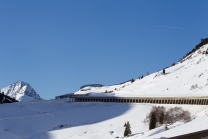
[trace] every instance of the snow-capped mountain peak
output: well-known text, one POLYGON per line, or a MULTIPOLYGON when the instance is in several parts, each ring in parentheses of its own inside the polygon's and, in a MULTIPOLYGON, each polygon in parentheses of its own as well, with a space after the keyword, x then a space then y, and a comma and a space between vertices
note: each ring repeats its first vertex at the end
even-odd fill
POLYGON ((24 101, 37 100, 41 99, 39 95, 36 92, 29 84, 19 80, 20 81, 18 81, 15 83, 1 89, 1 92, 4 92, 4 94, 14 98, 19 101, 24 101))

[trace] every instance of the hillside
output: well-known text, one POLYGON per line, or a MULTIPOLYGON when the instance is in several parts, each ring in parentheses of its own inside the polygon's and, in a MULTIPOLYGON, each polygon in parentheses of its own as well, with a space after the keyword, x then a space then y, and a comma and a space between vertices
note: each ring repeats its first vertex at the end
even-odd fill
POLYGON ((204 53, 208 50, 208 45, 204 45, 197 50, 186 57, 181 61, 172 66, 165 69, 165 74, 163 74, 163 70, 156 72, 144 77, 145 78, 135 80, 133 83, 129 82, 125 83, 121 85, 106 86, 100 87, 86 87, 74 93, 77 94, 83 94, 90 93, 90 95, 98 95, 100 92, 100 95, 106 95, 105 91, 109 92, 113 92, 110 94, 117 96, 143 96, 147 97, 156 96, 160 97, 171 96, 208 96, 207 91, 208 93, 208 65, 208 55, 204 53))

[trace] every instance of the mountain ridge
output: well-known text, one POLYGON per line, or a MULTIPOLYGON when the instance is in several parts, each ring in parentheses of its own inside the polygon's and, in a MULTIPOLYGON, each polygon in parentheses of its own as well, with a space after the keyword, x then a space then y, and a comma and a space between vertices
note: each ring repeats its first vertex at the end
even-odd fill
POLYGON ((35 100, 39 100, 41 99, 39 95, 40 94, 37 94, 35 90, 30 86, 31 85, 27 83, 20 80, 16 82, 7 86, 7 87, 2 88, 0 91, 3 92, 4 92, 4 94, 13 98, 14 98, 19 101, 26 101, 35 100))

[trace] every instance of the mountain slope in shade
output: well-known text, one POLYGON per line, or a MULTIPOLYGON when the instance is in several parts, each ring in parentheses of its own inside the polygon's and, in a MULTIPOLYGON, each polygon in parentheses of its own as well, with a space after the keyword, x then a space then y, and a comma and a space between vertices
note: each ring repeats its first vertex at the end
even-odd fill
POLYGON ((27 83, 20 81, 17 82, 1 89, 1 92, 4 92, 4 94, 13 98, 14 98, 19 101, 25 101, 38 100, 42 99, 40 97, 31 86, 27 83))

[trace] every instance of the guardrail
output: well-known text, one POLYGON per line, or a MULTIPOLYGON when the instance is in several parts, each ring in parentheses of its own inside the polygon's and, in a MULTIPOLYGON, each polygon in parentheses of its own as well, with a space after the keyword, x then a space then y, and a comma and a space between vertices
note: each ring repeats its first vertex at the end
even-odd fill
POLYGON ((200 131, 191 133, 178 136, 167 138, 170 139, 201 139, 207 137, 208 137, 208 130, 204 130, 200 131))

